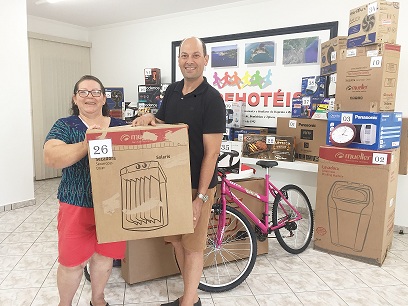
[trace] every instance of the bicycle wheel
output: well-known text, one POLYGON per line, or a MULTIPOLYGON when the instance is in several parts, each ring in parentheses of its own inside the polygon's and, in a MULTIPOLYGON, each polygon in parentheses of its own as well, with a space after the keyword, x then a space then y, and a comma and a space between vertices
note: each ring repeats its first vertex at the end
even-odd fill
POLYGON ((207 247, 204 253, 204 264, 203 275, 199 285, 199 289, 209 292, 221 292, 233 289, 243 282, 251 272, 255 263, 257 252, 257 245, 256 236, 253 227, 244 215, 236 209, 228 206, 226 210, 226 225, 223 240, 220 247, 216 247, 215 242, 217 234, 217 226, 221 208, 221 204, 214 204, 212 210, 209 222, 207 238, 207 247))
MULTIPOLYGON (((294 254, 298 254, 304 251, 308 246, 311 240, 313 232, 313 214, 311 205, 307 196, 301 188, 295 185, 287 185, 281 188, 282 193, 288 200, 302 215, 302 219, 293 222, 287 222, 285 226, 274 231, 279 244, 288 252, 294 254)), ((295 213, 278 194, 273 205, 272 216, 272 220, 274 227, 281 220, 295 217, 295 213)))

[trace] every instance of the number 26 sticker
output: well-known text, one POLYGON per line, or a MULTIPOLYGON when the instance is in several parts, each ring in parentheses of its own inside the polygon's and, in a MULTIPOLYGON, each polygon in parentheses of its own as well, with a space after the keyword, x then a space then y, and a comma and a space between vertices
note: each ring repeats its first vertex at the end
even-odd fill
POLYGON ((92 158, 113 157, 112 143, 112 139, 104 139, 100 140, 90 140, 89 143, 90 154, 90 158, 92 158))

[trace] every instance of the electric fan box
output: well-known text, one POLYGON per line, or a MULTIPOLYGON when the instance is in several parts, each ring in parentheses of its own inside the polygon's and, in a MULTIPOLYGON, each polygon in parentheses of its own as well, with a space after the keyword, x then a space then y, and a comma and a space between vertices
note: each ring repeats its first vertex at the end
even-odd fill
POLYGON ((392 44, 374 44, 368 46, 346 49, 339 60, 338 65, 336 88, 336 101, 335 110, 340 111, 354 111, 371 112, 394 111, 395 107, 397 85, 401 46, 392 44))
POLYGON ((399 11, 399 2, 393 2, 389 1, 377 0, 361 6, 354 9, 350 10, 348 35, 347 44, 347 48, 377 43, 389 43, 396 44, 399 11))
MULTIPOLYGON (((171 244, 166 244, 162 238, 151 238, 149 239, 143 239, 128 241, 125 257, 122 261, 121 270, 123 279, 128 283, 132 284, 180 273, 175 259, 174 250, 171 244)), ((249 195, 238 192, 236 194, 240 199, 256 216, 261 217, 264 212, 264 208, 259 201, 249 195)), ((263 178, 252 178, 246 179, 233 180, 245 188, 252 190, 257 193, 263 193, 265 189, 263 178)), ((259 255, 268 253, 268 238, 263 241, 257 241, 258 246, 257 250, 259 255)), ((236 208, 242 212, 234 203, 226 203, 236 208)), ((220 195, 220 184, 217 185, 217 194, 220 195)), ((254 222, 250 221, 251 225, 254 222)))
POLYGON ((106 87, 105 89, 106 99, 106 103, 108 106, 110 110, 110 116, 113 117, 117 118, 122 119, 122 105, 124 101, 124 91, 123 87, 106 87))
POLYGON ((89 146, 89 159, 97 236, 99 243, 129 240, 156 237, 193 232, 192 204, 189 153, 189 145, 186 125, 174 125, 163 124, 155 126, 143 126, 135 127, 127 126, 115 127, 99 130, 88 130, 86 136, 89 146))
POLYGON ((341 50, 346 48, 347 40, 347 36, 337 36, 321 44, 321 51, 320 74, 323 75, 328 75, 337 72, 337 59, 339 54, 341 50))
POLYGON ((330 135, 331 130, 341 123, 346 122, 353 124, 356 130, 356 136, 352 143, 347 146, 350 148, 356 148, 370 150, 382 150, 398 148, 400 145, 400 141, 402 121, 402 112, 329 112, 326 137, 326 144, 331 146, 330 135))
POLYGON ((399 148, 386 151, 378 151, 321 146, 319 156, 316 197, 314 248, 331 253, 378 265, 382 264, 391 245, 393 236, 399 161, 399 148))

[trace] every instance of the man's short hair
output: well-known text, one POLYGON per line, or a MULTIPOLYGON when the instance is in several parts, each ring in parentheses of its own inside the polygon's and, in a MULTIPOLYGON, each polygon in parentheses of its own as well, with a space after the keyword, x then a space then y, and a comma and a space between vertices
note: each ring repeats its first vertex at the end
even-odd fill
MULTIPOLYGON (((199 40, 201 42, 203 50, 203 56, 205 57, 207 54, 207 50, 206 45, 202 39, 197 37, 194 37, 195 38, 199 40)), ((180 44, 179 52, 179 56, 180 56, 180 52, 181 46, 185 40, 189 39, 189 38, 186 38, 182 40, 180 44)), ((191 36, 190 39, 191 37, 192 38, 191 36)))

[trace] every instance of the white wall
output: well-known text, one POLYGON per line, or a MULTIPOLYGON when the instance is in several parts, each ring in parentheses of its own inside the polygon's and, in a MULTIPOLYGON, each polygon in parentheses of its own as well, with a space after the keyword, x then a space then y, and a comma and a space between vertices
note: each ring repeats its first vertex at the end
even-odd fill
POLYGON ((1 144, 0 155, 0 212, 6 205, 34 200, 33 168, 32 129, 29 78, 26 6, 26 0, 15 0, 2 3, 2 7, 0 11, 1 46, 0 51, 0 63, 1 71, 0 75, 2 110, 2 118, 0 122, 0 140, 1 144))
MULTIPOLYGON (((143 69, 147 67, 159 67, 162 71, 162 82, 171 82, 171 42, 180 40, 189 36, 205 37, 232 34, 262 30, 333 21, 339 21, 339 35, 347 35, 348 21, 348 16, 350 9, 369 3, 369 0, 317 0, 313 1, 283 0, 268 1, 262 0, 252 0, 218 7, 162 17, 104 27, 90 29, 89 39, 92 43, 91 57, 92 61, 92 73, 101 78, 106 86, 123 86, 125 90, 125 97, 127 101, 137 101, 137 84, 143 84, 143 69)), ((407 3, 402 3, 399 19, 398 43, 402 45, 402 50, 399 73, 399 87, 397 91, 397 101, 396 110, 401 111, 408 117, 408 103, 404 102, 403 84, 408 84, 408 53, 403 51, 408 44, 408 7, 407 3)), ((402 186, 408 186, 408 176, 399 176, 399 188, 397 202, 396 224, 408 226, 408 208, 404 201, 408 195, 402 186)), ((288 176, 303 177, 309 175, 293 170, 288 176)), ((52 34, 67 37, 64 32, 52 34)), ((313 194, 314 187, 306 186, 313 194)), ((299 179, 304 182, 309 179, 299 179)), ((42 30, 37 27, 37 32, 42 30)))

